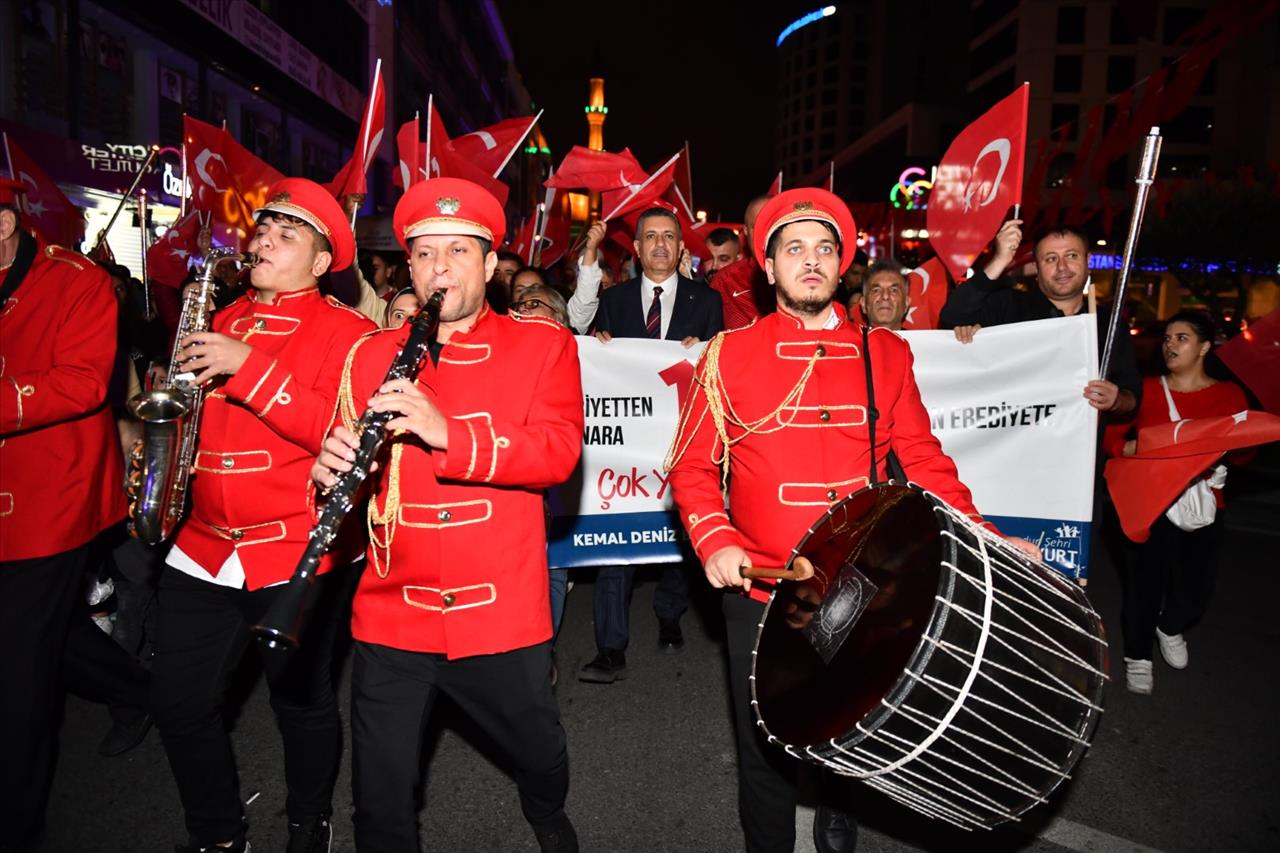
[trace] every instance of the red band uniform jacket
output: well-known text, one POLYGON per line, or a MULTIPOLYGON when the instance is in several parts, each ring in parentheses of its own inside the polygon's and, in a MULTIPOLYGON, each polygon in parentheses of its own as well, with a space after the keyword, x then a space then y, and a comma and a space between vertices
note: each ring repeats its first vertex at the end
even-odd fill
POLYGON ((117 430, 105 398, 117 347, 117 304, 108 273, 80 254, 37 240, 36 256, 21 284, 0 309, 0 562, 52 556, 82 545, 124 517, 123 462, 117 430))
MULTIPOLYGON (((833 330, 805 331, 798 318, 782 310, 762 317, 750 326, 720 335, 717 379, 708 364, 717 346, 709 344, 695 372, 695 383, 683 409, 672 451, 670 477, 674 498, 697 555, 704 562, 716 551, 732 544, 743 548, 756 567, 782 567, 808 528, 834 504, 869 484, 870 456, 865 365, 861 327, 849 321, 842 307, 833 305, 840 323, 833 330), (737 421, 756 425, 756 434, 746 436, 744 427, 726 422, 730 443, 729 512, 725 510, 719 461, 725 451, 713 423, 707 392, 711 383, 737 421), (792 396, 811 364, 813 368, 798 396, 792 396)), ((876 409, 876 453, 878 480, 886 479, 886 455, 893 450, 909 478, 981 524, 968 489, 959 481, 956 467, 934 436, 912 372, 913 358, 906 341, 890 330, 875 327, 869 334, 876 409)), ((771 583, 753 580, 751 597, 766 600, 771 583)))
MULTIPOLYGON (((206 392, 191 486, 191 510, 176 536, 175 545, 214 576, 234 550, 239 556, 249 591, 289 579, 312 527, 310 470, 333 417, 345 357, 360 336, 376 327, 360 313, 313 289, 278 294, 273 304, 257 302, 253 291, 214 314, 213 331, 250 343, 253 352, 235 374, 206 392)), ((326 556, 318 572, 350 562, 359 551, 360 540, 344 534, 326 556)))
MULTIPOLYGON (((485 307, 470 332, 454 333, 440 351, 438 365, 427 361, 417 379, 417 384, 448 420, 448 451, 432 450, 410 433, 394 434, 380 450, 381 478, 369 503, 369 560, 354 598, 352 633, 360 641, 416 652, 443 653, 450 659, 515 650, 549 640, 551 630, 543 489, 567 480, 580 458, 583 428, 581 379, 575 340, 568 330, 549 320, 497 314, 485 307)), ((342 413, 349 423, 353 413, 361 413, 408 336, 407 326, 366 336, 353 355, 350 383, 353 406, 342 413)))

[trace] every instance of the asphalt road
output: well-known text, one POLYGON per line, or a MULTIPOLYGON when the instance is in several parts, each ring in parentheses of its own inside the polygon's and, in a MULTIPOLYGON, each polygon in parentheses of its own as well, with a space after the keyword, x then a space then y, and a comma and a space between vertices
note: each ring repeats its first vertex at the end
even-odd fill
MULTIPOLYGON (((1214 601, 1205 622, 1190 635, 1191 667, 1178 673, 1156 660, 1154 696, 1127 693, 1118 644, 1120 593, 1117 575, 1105 561, 1095 563, 1088 592, 1106 621, 1116 648, 1111 665, 1121 682, 1110 686, 1094 744, 1065 788, 1014 826, 987 833, 963 833, 906 811, 868 789, 859 789, 851 806, 863 825, 860 850, 1274 851, 1280 849, 1280 695, 1276 682, 1280 627, 1274 615, 1280 596, 1280 499, 1273 490, 1251 501, 1244 529, 1229 530, 1214 601)), ((697 608, 684 618, 687 647, 678 656, 658 653, 649 580, 635 591, 629 679, 609 686, 579 683, 573 673, 593 655, 589 574, 571 592, 558 652, 562 675, 558 695, 570 745, 572 781, 569 808, 585 851, 741 851, 736 811, 735 770, 718 603, 704 583, 697 608)), ((50 801, 48 851, 167 851, 185 838, 178 800, 158 737, 153 732, 139 748, 117 759, 98 758, 95 746, 109 724, 105 709, 71 698, 67 703, 59 767, 50 801)), ((490 759, 491 749, 443 702, 429 734, 422 840, 427 851, 537 851, 536 843, 521 816, 514 785, 490 759)), ((242 689, 233 734, 246 799, 255 851, 282 850, 285 828, 281 749, 261 679, 242 689)), ((335 851, 353 850, 348 752, 335 794, 335 851)), ((799 850, 810 850, 809 813, 801 809, 799 850)), ((345 717, 349 693, 344 669, 341 695, 345 717)))

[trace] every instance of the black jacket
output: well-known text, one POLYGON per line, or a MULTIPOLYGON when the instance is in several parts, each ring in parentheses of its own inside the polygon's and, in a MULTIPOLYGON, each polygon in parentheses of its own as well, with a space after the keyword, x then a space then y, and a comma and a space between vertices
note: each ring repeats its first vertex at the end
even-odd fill
MULTIPOLYGON (((674 307, 665 339, 680 340, 692 336, 705 341, 724 329, 722 302, 720 295, 704 283, 679 276, 674 307)), ((614 337, 646 337, 646 318, 649 306, 645 304, 640 278, 637 277, 602 292, 595 320, 595 330, 607 332, 614 337)))

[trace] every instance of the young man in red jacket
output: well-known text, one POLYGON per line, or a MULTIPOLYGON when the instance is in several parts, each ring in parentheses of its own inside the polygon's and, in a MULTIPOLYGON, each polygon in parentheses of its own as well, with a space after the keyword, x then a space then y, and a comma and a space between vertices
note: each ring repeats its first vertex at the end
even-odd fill
POLYGON ((123 467, 115 425, 106 397, 117 346, 117 305, 108 273, 84 256, 23 231, 20 203, 23 183, 0 180, 0 650, 0 849, 24 851, 38 846, 47 789, 52 778, 59 674, 76 596, 81 590, 91 543, 103 530, 121 520, 126 510, 121 480, 123 467))
MULTIPOLYGON (((345 355, 360 335, 377 327, 357 312, 319 293, 318 276, 349 267, 354 255, 354 235, 340 206, 321 185, 292 177, 274 184, 263 207, 255 212, 256 232, 248 248, 261 259, 251 270, 249 293, 214 314, 212 331, 192 334, 179 342, 196 382, 208 382, 192 479, 190 515, 180 527, 160 581, 152 685, 153 712, 181 795, 192 851, 246 848, 243 808, 231 745, 221 713, 223 688, 250 641, 249 627, 261 620, 296 567, 312 524, 308 473, 331 419, 345 355)), ((342 736, 329 662, 349 565, 358 554, 358 541, 331 552, 322 565, 314 606, 297 653, 264 652, 262 660, 284 746, 290 853, 329 850, 332 792, 340 761, 342 736)))
MULTIPOLYGON (((806 531, 832 505, 869 484, 871 469, 866 358, 870 356, 875 404, 877 479, 886 479, 885 458, 892 449, 909 477, 981 524, 968 489, 959 481, 955 465, 934 437, 912 373, 912 355, 905 341, 889 329, 872 328, 867 337, 834 299, 839 279, 854 259, 856 229, 849 209, 826 190, 805 188, 780 193, 762 207, 754 234, 754 249, 776 291, 777 309, 748 327, 718 335, 706 348, 695 375, 695 386, 685 406, 669 460, 670 479, 676 503, 711 586, 731 588, 723 603, 738 743, 740 816, 749 853, 793 850, 796 794, 793 762, 779 750, 765 747, 750 710, 749 676, 756 635, 772 585, 742 578, 742 566, 781 567, 806 531), (728 513, 720 488, 728 475, 728 513)), ((818 851, 852 851, 856 842, 856 825, 849 815, 823 805, 815 815, 814 834, 818 851)), ((1039 556, 1035 546, 1020 540, 1020 547, 1039 556)))
POLYGON ((552 320, 518 314, 498 315, 485 304, 485 288, 499 259, 491 247, 506 231, 502 206, 485 189, 464 179, 438 178, 418 183, 401 198, 394 215, 395 232, 407 249, 413 286, 424 304, 434 291, 445 291, 437 336, 417 381, 383 379, 406 339, 409 327, 372 334, 356 345, 343 377, 342 418, 311 473, 321 490, 332 486, 337 472, 348 470, 357 442, 353 432, 365 408, 396 413, 379 456, 380 478, 368 506, 370 552, 353 604, 352 736, 356 842, 361 853, 417 851, 419 840, 413 793, 418 780, 423 727, 437 694, 447 694, 490 735, 511 760, 525 817, 543 851, 577 851, 577 837, 564 809, 568 780, 567 744, 549 679, 551 627, 542 490, 568 479, 580 456, 583 427, 582 396, 576 345, 570 332, 552 320))

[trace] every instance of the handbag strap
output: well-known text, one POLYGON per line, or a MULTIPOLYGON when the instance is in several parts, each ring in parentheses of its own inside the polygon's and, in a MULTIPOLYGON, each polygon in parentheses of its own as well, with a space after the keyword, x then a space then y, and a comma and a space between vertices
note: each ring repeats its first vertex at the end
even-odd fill
POLYGON ((1183 420, 1173 399, 1166 377, 1161 376, 1160 380, 1167 402, 1169 415, 1172 422, 1177 422, 1183 420))

